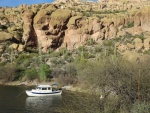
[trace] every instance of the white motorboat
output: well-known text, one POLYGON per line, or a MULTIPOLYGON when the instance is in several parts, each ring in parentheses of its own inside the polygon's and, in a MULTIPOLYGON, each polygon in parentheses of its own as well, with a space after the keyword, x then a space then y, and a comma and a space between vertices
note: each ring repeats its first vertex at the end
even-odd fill
POLYGON ((53 91, 52 86, 48 85, 38 85, 36 88, 29 91, 30 90, 26 90, 26 94, 29 96, 44 96, 57 95, 61 95, 62 94, 62 90, 54 90, 53 91))

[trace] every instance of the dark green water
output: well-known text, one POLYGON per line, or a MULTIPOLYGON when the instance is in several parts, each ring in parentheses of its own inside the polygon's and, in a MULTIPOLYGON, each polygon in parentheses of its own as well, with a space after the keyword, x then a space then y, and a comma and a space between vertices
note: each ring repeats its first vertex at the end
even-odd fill
POLYGON ((25 94, 25 90, 30 89, 32 88, 21 87, 19 86, 0 86, 0 113, 57 113, 53 111, 55 110, 54 109, 61 107, 62 101, 62 94, 61 96, 57 96, 39 97, 29 97, 25 94))
POLYGON ((56 96, 38 97, 28 97, 25 92, 25 90, 28 90, 33 88, 18 86, 0 86, 0 113, 101 113, 100 110, 101 103, 100 98, 94 95, 83 94, 75 92, 63 91, 63 94, 60 96, 56 96))

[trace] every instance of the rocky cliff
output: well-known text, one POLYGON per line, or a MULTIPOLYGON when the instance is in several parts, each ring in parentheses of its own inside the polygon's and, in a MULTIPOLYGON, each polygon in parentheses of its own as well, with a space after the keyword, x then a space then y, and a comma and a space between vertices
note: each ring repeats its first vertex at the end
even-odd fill
POLYGON ((109 40, 116 39, 119 41, 116 44, 118 51, 123 52, 126 50, 144 51, 150 49, 150 22, 149 20, 150 16, 149 11, 150 13, 150 5, 149 7, 150 2, 146 1, 138 2, 133 1, 129 1, 119 2, 121 1, 112 2, 111 0, 106 3, 106 1, 102 2, 103 1, 97 2, 82 2, 78 0, 58 0, 53 3, 49 4, 42 4, 32 5, 28 6, 24 4, 18 7, 10 8, 6 7, 4 8, 0 8, 0 51, 3 52, 7 50, 7 47, 13 49, 17 51, 24 51, 29 47, 33 48, 37 48, 37 47, 41 48, 43 52, 47 52, 51 49, 57 49, 65 47, 69 50, 77 48, 86 44, 88 40, 92 40, 100 44, 105 40, 109 40), (120 37, 125 37, 126 34, 130 34, 128 38, 122 41, 120 37))

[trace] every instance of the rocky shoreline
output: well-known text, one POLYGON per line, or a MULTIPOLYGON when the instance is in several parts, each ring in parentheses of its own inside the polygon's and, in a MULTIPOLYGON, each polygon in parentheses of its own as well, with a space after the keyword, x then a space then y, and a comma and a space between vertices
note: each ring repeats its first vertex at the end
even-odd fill
POLYGON ((29 82, 27 81, 23 82, 19 81, 9 82, 4 82, 0 81, 0 85, 4 85, 17 86, 35 86, 39 84, 52 84, 49 82, 29 82))
MULTIPOLYGON (((51 82, 37 82, 39 83, 33 82, 26 82, 28 81, 23 82, 19 81, 9 82, 4 82, 0 81, 0 85, 14 86, 27 86, 25 87, 35 86, 39 84, 49 84, 50 85, 54 83, 51 82)), ((86 90, 82 89, 78 86, 74 86, 70 85, 66 86, 60 87, 64 90, 75 92, 83 92, 81 93, 86 92, 88 92, 86 90)))

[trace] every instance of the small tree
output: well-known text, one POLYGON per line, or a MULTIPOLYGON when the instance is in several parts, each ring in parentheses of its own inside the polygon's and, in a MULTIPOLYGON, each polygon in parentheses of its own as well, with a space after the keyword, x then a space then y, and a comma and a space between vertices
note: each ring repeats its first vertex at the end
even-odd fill
POLYGON ((45 64, 40 64, 38 74, 40 82, 41 81, 46 81, 46 80, 48 76, 49 74, 50 76, 50 71, 48 66, 45 64))

